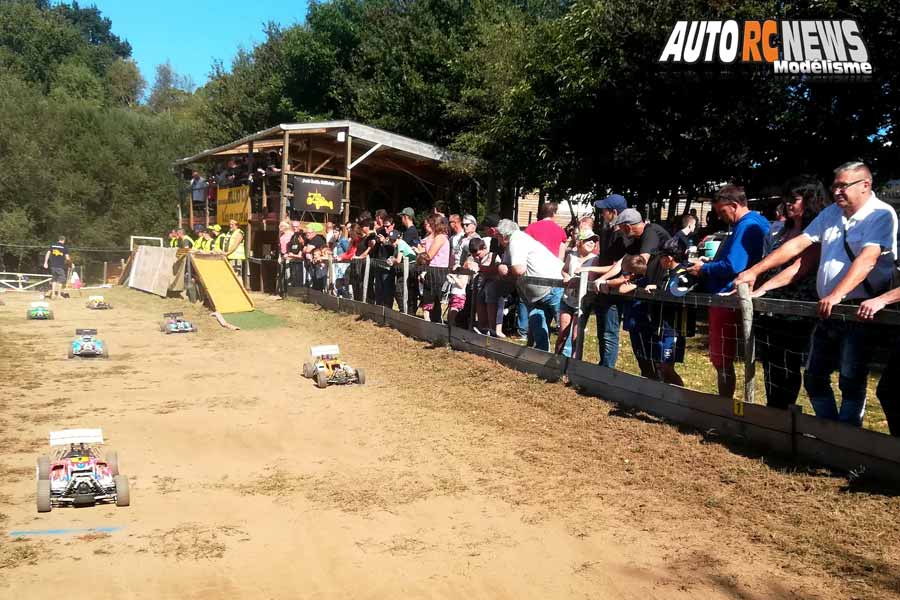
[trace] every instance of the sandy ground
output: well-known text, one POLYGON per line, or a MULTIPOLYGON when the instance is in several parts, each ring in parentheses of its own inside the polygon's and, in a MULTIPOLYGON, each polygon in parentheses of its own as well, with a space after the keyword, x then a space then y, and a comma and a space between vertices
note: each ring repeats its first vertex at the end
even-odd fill
POLYGON ((832 598, 900 596, 900 504, 895 491, 856 489, 844 479, 812 467, 771 464, 773 459, 720 443, 712 434, 681 429, 506 369, 489 361, 416 342, 384 328, 308 306, 257 297, 260 308, 286 319, 284 328, 235 332, 223 331, 206 314, 181 302, 118 289, 106 292, 115 310, 87 311, 82 297, 53 303, 56 321, 30 322, 23 319, 28 297, 6 294, 0 310, 2 394, 0 404, 0 597, 24 599, 89 589, 92 598, 386 598, 409 597, 543 598, 832 598), (46 450, 49 430, 100 426, 131 482, 131 507, 102 506, 35 513, 34 460, 46 450), (309 343, 339 343, 349 363, 367 367, 369 384, 320 390, 300 376, 300 365, 309 343), (65 360, 66 345, 76 327, 96 327, 111 349, 109 361, 65 360), (165 336, 157 330, 162 312, 182 309, 202 326, 196 335, 165 336), (110 533, 11 536, 10 531, 119 527, 110 533))

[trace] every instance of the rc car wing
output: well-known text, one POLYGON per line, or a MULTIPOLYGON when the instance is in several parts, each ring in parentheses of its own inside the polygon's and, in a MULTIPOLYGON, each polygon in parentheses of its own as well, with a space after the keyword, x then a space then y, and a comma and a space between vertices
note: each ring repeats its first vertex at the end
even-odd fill
POLYGON ((99 428, 95 429, 72 429, 56 431, 51 431, 49 435, 51 447, 58 446, 65 446, 71 444, 103 444, 103 438, 102 429, 99 428))
POLYGON ((97 329, 76 329, 75 334, 77 336, 93 336, 97 335, 97 329))
POLYGON ((49 303, 45 301, 36 301, 30 303, 30 308, 49 308, 49 303))
POLYGON ((310 355, 315 358, 319 358, 329 356, 339 356, 340 353, 338 345, 322 345, 318 346, 312 346, 310 349, 310 355))

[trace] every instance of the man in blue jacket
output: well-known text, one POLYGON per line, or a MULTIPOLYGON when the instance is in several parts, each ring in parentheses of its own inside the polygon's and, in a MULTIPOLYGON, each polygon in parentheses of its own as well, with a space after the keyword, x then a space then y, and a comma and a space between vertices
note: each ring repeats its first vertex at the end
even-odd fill
MULTIPOLYGON (((718 293, 729 291, 737 275, 762 260, 764 252, 764 243, 770 224, 759 212, 749 210, 743 186, 725 185, 716 193, 713 206, 720 219, 731 227, 730 233, 720 246, 714 258, 710 262, 694 261, 688 272, 701 278, 705 292, 718 293)), ((717 372, 719 395, 733 399, 736 383, 734 365, 739 334, 739 314, 733 309, 709 307, 709 344, 710 360, 717 372)))

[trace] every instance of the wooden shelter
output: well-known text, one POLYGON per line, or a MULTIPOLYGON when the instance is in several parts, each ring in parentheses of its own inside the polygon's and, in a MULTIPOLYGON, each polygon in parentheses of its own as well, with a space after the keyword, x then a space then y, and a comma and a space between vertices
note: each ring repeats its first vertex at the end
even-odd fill
MULTIPOLYGON (((255 176, 251 192, 252 198, 248 222, 260 224, 263 229, 289 216, 289 208, 297 212, 321 212, 299 206, 292 190, 294 182, 304 179, 330 180, 338 183, 342 191, 343 220, 349 220, 354 211, 384 208, 394 213, 412 202, 412 198, 427 199, 429 204, 445 198, 454 178, 448 170, 440 167, 450 157, 448 152, 430 144, 351 121, 339 121, 281 124, 234 141, 175 161, 175 166, 182 167, 223 163, 229 159, 240 158, 255 176), (278 165, 271 163, 276 157, 278 165), (261 168, 265 174, 256 171, 261 168)), ((187 225, 205 224, 208 216, 194 217, 192 205, 188 203, 187 225)))
MULTIPOLYGON (((187 229, 216 222, 224 226, 232 217, 244 226, 249 258, 266 258, 277 246, 277 223, 286 218, 323 222, 330 214, 333 221, 346 222, 363 210, 387 209, 393 215, 406 206, 423 208, 448 199, 457 177, 443 166, 450 158, 449 152, 427 143, 348 120, 282 124, 173 162, 176 167, 197 170, 215 182, 208 190, 203 207, 198 209, 189 187, 185 189, 187 197, 187 215, 182 208, 184 197, 178 199, 178 225, 187 229), (239 164, 237 177, 215 177, 218 168, 227 174, 229 162, 239 164)), ((265 268, 259 261, 251 260, 251 270, 265 268)))

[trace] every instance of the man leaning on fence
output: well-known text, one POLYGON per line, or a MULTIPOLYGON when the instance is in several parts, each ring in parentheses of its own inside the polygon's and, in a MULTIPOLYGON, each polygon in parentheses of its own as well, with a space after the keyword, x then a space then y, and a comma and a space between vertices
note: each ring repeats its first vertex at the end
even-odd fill
POLYGON ((873 338, 873 329, 865 324, 835 319, 829 321, 833 306, 846 300, 859 302, 875 297, 889 289, 897 253, 896 241, 898 224, 896 213, 891 207, 877 198, 872 191, 872 174, 863 162, 851 162, 836 168, 831 189, 835 203, 824 209, 797 238, 790 240, 757 265, 743 273, 735 280, 735 284, 746 283, 752 287, 760 273, 790 261, 813 243, 821 243, 821 255, 817 277, 818 311, 821 318, 813 330, 809 358, 804 376, 804 384, 817 416, 841 421, 860 426, 865 412, 866 389, 873 338), (835 369, 839 372, 839 386, 843 402, 838 410, 830 378, 835 369))
POLYGON ((501 275, 511 274, 518 278, 518 290, 525 302, 528 310, 529 335, 534 341, 535 347, 540 350, 549 351, 549 324, 557 315, 562 294, 562 287, 547 286, 523 281, 520 277, 525 276, 552 279, 562 279, 563 262, 543 245, 524 232, 512 220, 504 219, 499 222, 498 233, 502 245, 506 247, 506 257, 504 261, 510 266, 502 265, 499 271, 501 275))
MULTIPOLYGON (((705 291, 715 294, 729 291, 732 287, 732 281, 741 272, 759 262, 764 252, 765 240, 769 230, 769 223, 761 214, 748 208, 746 196, 743 187, 735 185, 725 185, 717 191, 713 203, 718 218, 732 227, 730 233, 720 246, 714 258, 707 262, 697 260, 692 262, 688 272, 701 278, 705 291)), ((736 380, 734 365, 737 349, 739 314, 733 309, 718 307, 710 307, 708 312, 709 340, 709 359, 716 370, 719 395, 730 398, 734 395, 736 380)))

